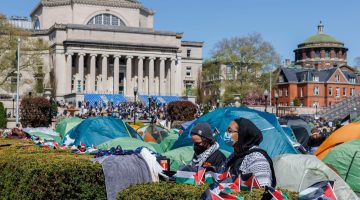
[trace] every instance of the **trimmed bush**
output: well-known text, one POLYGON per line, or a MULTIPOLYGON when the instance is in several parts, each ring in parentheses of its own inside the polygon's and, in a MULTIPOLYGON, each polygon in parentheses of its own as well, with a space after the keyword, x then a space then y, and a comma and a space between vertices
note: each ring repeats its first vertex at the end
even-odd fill
POLYGON ((7 124, 7 120, 6 111, 2 102, 0 102, 0 128, 6 128, 7 124))
MULTIPOLYGON (((202 193, 209 187, 206 185, 200 185, 198 186, 182 184, 178 184, 171 182, 161 182, 159 183, 150 183, 144 184, 134 185, 120 192, 117 198, 119 200, 145 200, 149 199, 154 200, 179 200, 196 199, 200 199, 202 193)), ((243 191, 235 193, 238 196, 242 196, 246 200, 256 200, 261 199, 262 195, 263 195, 264 191, 263 189, 255 189, 251 192, 247 191, 243 191)), ((298 193, 285 190, 281 190, 288 194, 289 199, 296 199, 298 193)))
POLYGON ((24 128, 29 126, 34 127, 48 127, 51 122, 51 105, 49 101, 46 98, 42 97, 24 97, 21 102, 20 108, 21 110, 20 114, 21 116, 21 122, 24 128))
POLYGON ((2 199, 106 199, 105 181, 101 166, 90 161, 91 156, 73 154, 69 151, 65 151, 47 150, 36 147, 34 145, 23 143, 18 140, 8 140, 0 139, 0 193, 2 199), (9 144, 12 146, 4 146, 9 144))
POLYGON ((171 121, 190 121, 194 119, 197 111, 197 109, 196 105, 189 101, 173 101, 175 102, 170 102, 167 106, 167 111, 171 121))

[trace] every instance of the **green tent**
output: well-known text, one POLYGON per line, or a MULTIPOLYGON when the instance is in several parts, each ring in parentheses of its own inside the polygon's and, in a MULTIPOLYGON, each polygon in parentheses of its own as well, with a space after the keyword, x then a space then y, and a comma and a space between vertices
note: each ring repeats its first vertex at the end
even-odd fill
POLYGON ((337 172, 349 185, 355 192, 360 193, 360 139, 356 139, 342 144, 335 147, 329 152, 323 160, 326 164, 331 165, 337 172))
POLYGON ((73 128, 79 124, 84 120, 76 117, 70 117, 72 118, 67 118, 60 121, 56 126, 56 132, 60 133, 60 137, 62 138, 73 128))
POLYGON ((162 148, 163 152, 166 152, 170 150, 172 146, 177 140, 179 136, 176 134, 171 134, 169 135, 163 139, 163 141, 158 145, 162 148))
POLYGON ((129 137, 120 137, 122 138, 118 138, 110 140, 97 146, 98 149, 108 150, 109 148, 120 146, 122 149, 127 150, 134 150, 139 147, 146 147, 155 152, 156 152, 156 149, 151 145, 145 142, 138 139, 133 138, 129 137))
POLYGON ((29 135, 33 137, 38 137, 43 140, 55 141, 60 144, 61 140, 59 133, 56 132, 50 128, 44 127, 39 127, 37 128, 24 128, 23 131, 29 135))

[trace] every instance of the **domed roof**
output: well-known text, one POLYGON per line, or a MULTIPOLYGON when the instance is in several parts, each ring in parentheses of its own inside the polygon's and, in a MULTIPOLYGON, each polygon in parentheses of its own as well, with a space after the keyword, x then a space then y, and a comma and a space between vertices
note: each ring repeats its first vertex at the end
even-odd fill
POLYGON ((306 39, 303 43, 322 43, 327 42, 340 43, 342 42, 340 42, 332 36, 331 36, 327 34, 321 33, 317 33, 317 34, 310 37, 306 39))
POLYGON ((320 24, 318 26, 318 30, 317 34, 314 35, 306 39, 303 43, 303 44, 316 43, 324 43, 328 42, 335 43, 341 43, 341 42, 334 38, 334 37, 324 33, 324 26, 320 20, 320 24))

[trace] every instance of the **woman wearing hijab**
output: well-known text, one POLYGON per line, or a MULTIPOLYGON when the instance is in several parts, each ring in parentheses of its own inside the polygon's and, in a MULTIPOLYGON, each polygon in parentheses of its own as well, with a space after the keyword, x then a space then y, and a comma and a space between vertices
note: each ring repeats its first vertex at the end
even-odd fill
POLYGON ((234 147, 234 153, 227 159, 225 167, 230 169, 230 173, 236 177, 239 176, 245 177, 248 175, 253 175, 258 181, 260 186, 263 187, 267 186, 274 187, 276 186, 276 180, 274 171, 272 161, 267 152, 259 148, 258 146, 262 141, 263 139, 261 131, 249 120, 244 118, 240 118, 231 122, 228 127, 227 131, 225 134, 224 141, 229 145, 234 147))

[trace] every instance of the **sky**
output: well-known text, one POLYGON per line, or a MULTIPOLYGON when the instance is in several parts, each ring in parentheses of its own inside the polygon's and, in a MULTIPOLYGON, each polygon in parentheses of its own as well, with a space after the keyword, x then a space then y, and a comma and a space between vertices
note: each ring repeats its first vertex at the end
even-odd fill
MULTIPOLYGON (((283 60, 288 58, 294 60, 293 50, 304 40, 317 32, 317 26, 321 20, 325 27, 324 32, 342 41, 349 50, 348 55, 348 64, 353 65, 355 57, 360 56, 360 28, 359 24, 360 18, 360 0, 346 0, 342 1, 336 0, 142 0, 142 3, 147 7, 156 11, 154 22, 155 29, 180 32, 184 33, 183 40, 200 41, 205 42, 203 52, 204 59, 210 57, 215 44, 221 39, 237 36, 241 37, 256 32, 261 34, 264 39, 272 44, 283 60)), ((10 16, 27 16, 40 0, 0 0, 0 13, 10 16)))

